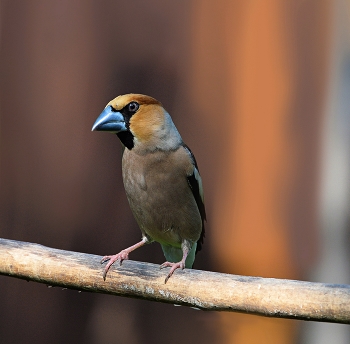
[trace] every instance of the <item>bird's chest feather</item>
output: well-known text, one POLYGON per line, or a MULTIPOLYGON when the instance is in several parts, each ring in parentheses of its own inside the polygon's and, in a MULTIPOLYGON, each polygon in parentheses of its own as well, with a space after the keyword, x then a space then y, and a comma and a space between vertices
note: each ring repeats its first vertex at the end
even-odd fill
POLYGON ((123 158, 123 179, 126 192, 128 196, 142 200, 146 200, 150 202, 165 198, 166 200, 175 191, 170 185, 181 184, 180 180, 185 181, 186 177, 185 170, 178 165, 170 164, 170 160, 168 156, 160 156, 154 153, 154 155, 146 157, 129 154, 123 158))
POLYGON ((181 244, 182 239, 187 235, 189 240, 198 241, 197 235, 194 230, 200 222, 200 218, 197 207, 187 180, 186 170, 188 166, 169 154, 154 153, 147 156, 140 156, 129 152, 125 152, 123 158, 123 179, 126 193, 130 206, 139 225, 141 230, 157 241, 166 243, 169 242, 181 244))

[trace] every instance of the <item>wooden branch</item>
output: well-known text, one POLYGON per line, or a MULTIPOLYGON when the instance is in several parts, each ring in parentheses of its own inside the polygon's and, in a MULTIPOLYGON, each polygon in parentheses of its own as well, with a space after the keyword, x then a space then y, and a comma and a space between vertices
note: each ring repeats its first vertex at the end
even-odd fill
POLYGON ((124 261, 122 266, 114 265, 108 273, 106 281, 102 278, 103 269, 100 263, 101 256, 86 254, 55 249, 36 244, 9 240, 0 239, 0 274, 67 288, 110 294, 189 306, 204 310, 233 311, 272 317, 343 323, 350 324, 350 285, 343 285, 316 283, 288 280, 231 275, 219 273, 187 269, 181 271, 177 270, 165 285, 164 282, 167 272, 159 269, 159 265, 130 261, 124 261))

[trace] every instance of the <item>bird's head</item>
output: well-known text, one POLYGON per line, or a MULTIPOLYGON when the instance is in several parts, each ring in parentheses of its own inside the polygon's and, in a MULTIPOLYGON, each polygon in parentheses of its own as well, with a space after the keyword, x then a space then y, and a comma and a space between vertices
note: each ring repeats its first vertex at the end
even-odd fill
POLYGON ((145 150, 169 150, 177 148, 182 142, 181 137, 172 121, 170 116, 159 101, 149 96, 138 94, 121 95, 109 102, 92 127, 92 131, 105 131, 117 134, 122 143, 130 150, 134 148, 145 150))

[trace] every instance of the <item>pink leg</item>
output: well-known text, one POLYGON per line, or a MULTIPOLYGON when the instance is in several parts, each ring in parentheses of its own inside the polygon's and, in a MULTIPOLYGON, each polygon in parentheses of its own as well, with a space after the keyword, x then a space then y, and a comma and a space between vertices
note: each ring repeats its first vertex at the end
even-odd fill
POLYGON ((183 257, 181 261, 176 263, 170 262, 167 261, 160 266, 161 269, 165 267, 171 267, 170 271, 165 280, 165 284, 166 284, 168 280, 173 274, 175 270, 179 268, 184 269, 185 267, 185 263, 188 253, 189 252, 187 248, 183 248, 183 257))
POLYGON ((109 261, 107 265, 105 267, 103 274, 103 278, 105 281, 107 273, 111 266, 114 262, 119 261, 120 265, 121 265, 123 260, 127 260, 128 258, 129 253, 142 246, 146 243, 147 243, 147 238, 144 237, 141 241, 123 250, 117 254, 115 255, 108 256, 104 256, 101 261, 101 264, 107 261, 109 261))

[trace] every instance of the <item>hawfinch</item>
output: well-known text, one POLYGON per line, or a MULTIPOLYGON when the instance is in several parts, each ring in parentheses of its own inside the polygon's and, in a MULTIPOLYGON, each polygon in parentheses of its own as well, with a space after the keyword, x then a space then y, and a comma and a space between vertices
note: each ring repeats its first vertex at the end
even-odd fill
POLYGON ((138 94, 125 94, 117 97, 109 102, 92 127, 92 131, 105 131, 116 134, 125 147, 122 159, 122 175, 127 198, 134 216, 140 228, 142 235, 142 240, 134 245, 127 248, 115 255, 103 257, 101 263, 109 261, 104 270, 103 276, 104 280, 108 271, 112 264, 117 260, 120 264, 127 259, 130 252, 148 243, 155 241, 160 244, 167 261, 160 268, 170 267, 170 271, 165 280, 165 284, 177 268, 191 268, 194 262, 196 252, 200 250, 204 240, 204 223, 206 219, 202 183, 194 155, 182 139, 170 116, 159 101, 149 96, 138 94))

